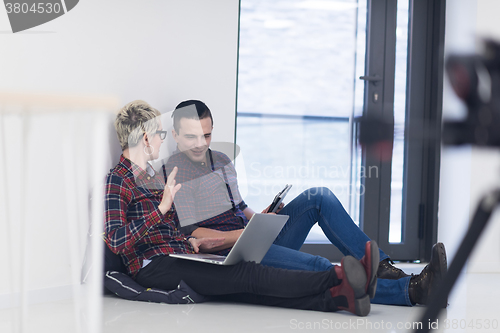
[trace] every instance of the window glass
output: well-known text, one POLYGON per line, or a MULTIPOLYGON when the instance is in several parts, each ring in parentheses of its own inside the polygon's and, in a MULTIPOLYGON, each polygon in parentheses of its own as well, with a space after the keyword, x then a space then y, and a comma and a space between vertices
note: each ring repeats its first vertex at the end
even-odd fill
MULTIPOLYGON (((359 206, 359 195, 363 193, 359 180, 360 173, 359 150, 353 143, 352 121, 354 116, 362 114, 364 82, 356 79, 364 74, 366 27, 366 0, 324 1, 293 0, 271 1, 241 0, 237 120, 237 143, 241 148, 241 154, 246 175, 240 175, 240 186, 245 189, 245 202, 257 212, 267 207, 276 193, 288 184, 294 184, 285 202, 289 201, 309 187, 326 187, 333 191, 351 215, 357 221, 359 206)), ((309 233, 308 242, 323 242, 327 240, 317 226, 309 233)))
POLYGON ((403 186, 403 177, 405 150, 404 146, 405 140, 406 99, 407 60, 408 36, 409 0, 398 0, 396 39, 395 87, 394 102, 394 114, 395 128, 393 152, 392 165, 391 188, 391 204, 389 234, 389 243, 400 243, 403 241, 402 237, 404 224, 402 220, 403 186))

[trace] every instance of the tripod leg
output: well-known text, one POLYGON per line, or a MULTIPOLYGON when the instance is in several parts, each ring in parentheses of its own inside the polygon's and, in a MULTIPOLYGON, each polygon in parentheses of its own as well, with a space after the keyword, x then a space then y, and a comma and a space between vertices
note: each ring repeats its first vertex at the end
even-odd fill
POLYGON ((475 212, 469 229, 464 237, 458 250, 444 278, 439 285, 438 292, 432 298, 423 316, 420 321, 422 324, 422 329, 417 329, 416 332, 429 332, 430 328, 430 323, 433 323, 437 319, 442 308, 446 306, 447 299, 458 277, 487 223, 493 211, 496 207, 500 200, 500 191, 495 190, 482 198, 475 212))

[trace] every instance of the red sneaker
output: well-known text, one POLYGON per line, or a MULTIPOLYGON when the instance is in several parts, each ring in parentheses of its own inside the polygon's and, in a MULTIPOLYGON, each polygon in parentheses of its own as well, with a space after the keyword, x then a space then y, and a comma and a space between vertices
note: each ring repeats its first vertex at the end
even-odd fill
POLYGON ((366 272, 367 280, 366 288, 366 292, 369 296, 370 299, 374 298, 376 290, 377 282, 377 278, 376 274, 379 265, 380 257, 378 246, 375 241, 371 240, 366 242, 365 247, 365 255, 360 261, 364 268, 366 272))
POLYGON ((338 285, 330 288, 330 292, 333 299, 339 309, 348 311, 359 316, 367 316, 370 311, 370 301, 369 297, 366 293, 367 276, 364 267, 358 260, 351 256, 342 257, 341 266, 335 266, 335 271, 338 278, 342 282, 338 285))

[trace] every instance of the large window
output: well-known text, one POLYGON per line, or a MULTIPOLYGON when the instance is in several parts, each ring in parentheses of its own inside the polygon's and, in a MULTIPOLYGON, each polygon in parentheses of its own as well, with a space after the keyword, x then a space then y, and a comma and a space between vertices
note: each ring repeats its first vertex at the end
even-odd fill
MULTIPOLYGON (((273 1, 244 1, 241 4, 238 90, 237 143, 240 147, 245 161, 246 177, 240 184, 247 189, 246 202, 256 209, 265 208, 280 189, 287 183, 294 184, 288 198, 292 198, 308 188, 314 186, 330 188, 357 221, 359 195, 362 190, 359 183, 351 183, 351 174, 360 172, 352 142, 352 125, 354 113, 362 113, 363 95, 363 82, 354 79, 364 73, 364 66, 366 18, 366 1, 305 1, 301 0, 273 1)), ((309 235, 308 242, 326 242, 321 230, 316 228, 309 235)))
MULTIPOLYGON (((439 164, 439 141, 425 142, 422 133, 432 127, 439 128, 442 61, 438 44, 444 35, 443 26, 444 0, 431 3, 408 0, 364 0, 322 1, 303 0, 269 1, 241 0, 236 143, 241 147, 242 162, 240 180, 246 202, 256 210, 265 208, 280 189, 287 183, 294 184, 288 200, 310 187, 328 187, 333 191, 356 223, 394 258, 412 260, 424 256, 422 248, 434 241, 437 219, 437 174, 431 171, 439 164), (369 147, 361 147, 357 141, 359 117, 363 115, 379 116, 394 123, 395 131, 389 154, 383 157, 369 147)), ((310 233, 306 242, 320 244, 329 242, 317 225, 310 233)))

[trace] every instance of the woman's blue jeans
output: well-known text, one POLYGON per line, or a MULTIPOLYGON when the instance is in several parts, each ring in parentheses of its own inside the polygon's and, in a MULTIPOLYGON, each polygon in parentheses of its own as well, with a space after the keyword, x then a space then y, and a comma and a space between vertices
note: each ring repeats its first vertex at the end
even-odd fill
MULTIPOLYGON (((312 226, 317 222, 330 242, 334 245, 345 255, 351 255, 359 260, 364 256, 365 244, 369 239, 358 227, 353 221, 335 195, 327 188, 310 188, 299 195, 282 209, 279 214, 289 215, 289 219, 262 261, 261 264, 280 268, 317 271, 323 271, 331 269, 332 265, 326 258, 312 255, 298 251, 303 244, 312 226)), ((397 280, 378 279, 376 295, 372 302, 379 304, 406 305, 411 306, 408 291, 410 276, 397 280)), ((380 249, 380 261, 389 257, 380 249)))

